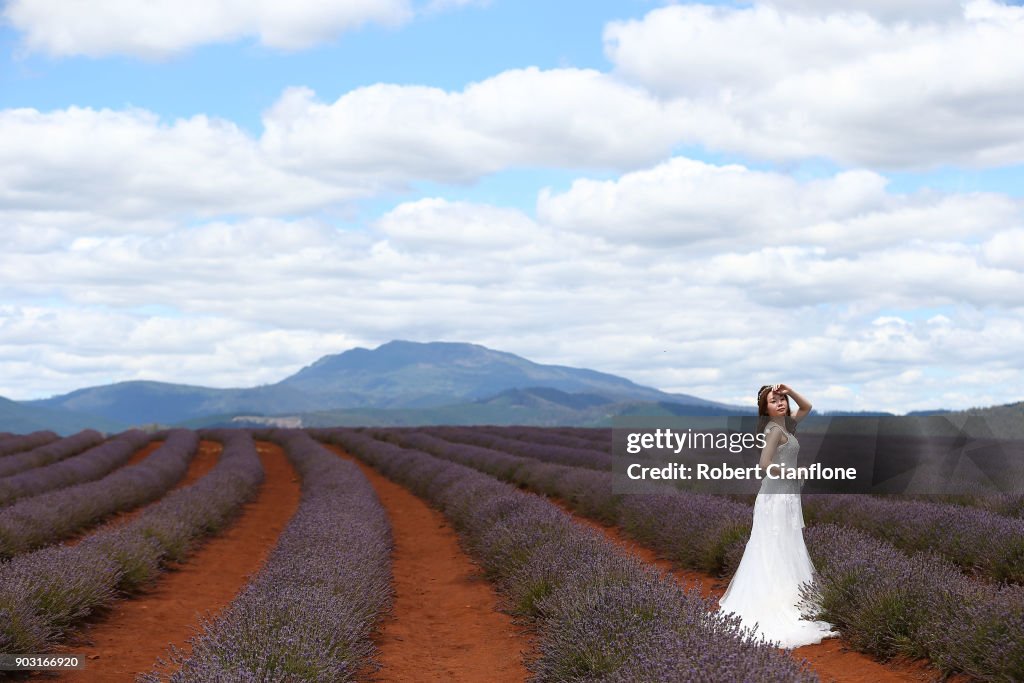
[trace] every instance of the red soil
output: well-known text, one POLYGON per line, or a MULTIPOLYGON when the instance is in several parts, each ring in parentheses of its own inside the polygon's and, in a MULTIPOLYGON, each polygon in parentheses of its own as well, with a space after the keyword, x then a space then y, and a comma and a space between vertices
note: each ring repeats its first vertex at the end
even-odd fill
MULTIPOLYGON (((85 654, 88 661, 84 670, 61 674, 59 680, 91 682, 134 681, 135 675, 153 668, 158 658, 165 656, 168 643, 173 643, 187 653, 191 650, 185 640, 198 632, 201 618, 214 616, 228 604, 262 565, 284 527, 297 509, 300 493, 298 479, 279 446, 259 441, 257 446, 266 474, 266 480, 255 500, 246 505, 240 517, 220 535, 210 539, 192 553, 186 562, 173 567, 146 593, 117 603, 104 618, 85 627, 76 642, 70 642, 60 649, 67 653, 85 654)), ((212 451, 210 442, 205 442, 196 460, 212 465, 216 453, 212 451)), ((198 478, 203 467, 198 465, 189 477, 198 478)))
POLYGON ((166 443, 162 440, 158 440, 156 441, 152 441, 134 452, 127 462, 122 466, 124 467, 131 466, 139 463, 159 448, 166 443))
POLYGON ((381 670, 360 672, 359 680, 373 681, 498 683, 528 680, 529 674, 523 663, 523 654, 533 651, 533 640, 526 627, 515 624, 510 616, 498 611, 499 598, 476 566, 458 545, 457 536, 441 514, 403 487, 389 480, 372 468, 335 447, 329 447, 341 456, 357 464, 371 483, 390 517, 394 539, 393 566, 395 597, 392 613, 382 620, 374 637, 381 670))
MULTIPOLYGON (((940 674, 925 660, 909 661, 897 659, 884 663, 846 647, 839 638, 828 638, 817 644, 792 649, 792 657, 798 661, 806 659, 824 683, 859 683, 926 682, 941 680, 940 674)), ((638 558, 669 573, 685 586, 699 585, 702 595, 720 598, 728 587, 728 581, 699 571, 676 568, 672 562, 662 558, 654 551, 641 545, 614 526, 607 526, 576 514, 568 505, 552 497, 544 498, 557 505, 579 523, 602 532, 607 538, 638 558)), ((944 680, 948 683, 957 683, 974 680, 969 677, 955 675, 944 680)))
MULTIPOLYGON (((190 463, 185 475, 171 490, 182 488, 190 485, 206 474, 215 466, 223 446, 217 441, 200 441, 197 453, 190 463)), ((65 545, 75 545, 88 535, 122 524, 136 517, 148 506, 144 505, 132 510, 120 512, 110 516, 102 526, 88 529, 65 541, 65 545)), ((142 461, 147 456, 164 444, 163 440, 149 444, 134 454, 127 465, 132 465, 142 461)))

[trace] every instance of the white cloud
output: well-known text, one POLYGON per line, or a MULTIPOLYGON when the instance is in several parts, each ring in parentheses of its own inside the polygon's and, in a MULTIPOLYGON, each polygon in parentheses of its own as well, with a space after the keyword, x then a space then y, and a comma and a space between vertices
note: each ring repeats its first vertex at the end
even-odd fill
POLYGON ((1024 105, 1017 95, 1024 87, 1024 8, 1000 5, 989 0, 971 0, 959 17, 944 21, 886 23, 861 12, 795 13, 765 5, 742 9, 689 4, 656 9, 640 20, 610 23, 605 30, 606 52, 620 74, 683 106, 685 128, 689 142, 774 160, 826 157, 845 163, 883 168, 928 167, 943 164, 994 166, 1024 162, 1024 105))
POLYGON ((452 202, 438 198, 426 198, 401 204, 380 218, 376 224, 377 230, 396 242, 411 248, 426 251, 455 248, 470 251, 477 249, 506 249, 517 250, 542 237, 542 231, 530 218, 519 211, 482 204, 472 204, 464 202, 452 202))
POLYGON ((170 221, 231 215, 254 216, 292 215, 348 206, 352 200, 405 189, 412 181, 470 182, 486 174, 513 167, 633 167, 663 157, 678 137, 672 107, 596 71, 568 69, 543 71, 534 68, 507 72, 454 92, 419 86, 377 85, 351 91, 332 103, 319 103, 307 88, 290 89, 265 113, 262 136, 254 138, 230 122, 201 115, 166 122, 150 111, 71 108, 49 112, 26 109, 0 110, 0 219, 22 234, 17 241, 26 250, 59 238, 59 234, 106 234, 166 231, 170 221), (41 238, 33 233, 41 229, 59 232, 41 238), (610 100, 618 104, 611 112, 605 105, 610 100))
POLYGON ((963 11, 964 0, 766 0, 764 4, 791 12, 820 15, 864 13, 879 19, 896 22, 903 21, 942 21, 960 17, 963 11))
POLYGON ((983 244, 982 252, 985 260, 993 266, 1013 269, 1019 271, 1024 271, 1024 228, 1015 228, 996 233, 983 244))
POLYGON ((408 0, 294 0, 284 3, 273 0, 147 0, 143 2, 128 0, 91 0, 87 3, 67 2, 60 0, 9 0, 2 16, 22 33, 26 48, 58 56, 82 55, 94 57, 121 54, 150 58, 163 58, 203 44, 232 42, 252 36, 268 47, 292 50, 306 48, 335 39, 342 33, 369 23, 398 25, 411 19, 413 12, 408 0))
POLYGON ((45 308, 34 306, 5 306, 0 309, 0 395, 39 398, 65 392, 70 388, 141 379, 219 387, 251 386, 276 382, 319 356, 362 343, 360 339, 314 330, 270 329, 228 317, 212 316, 148 316, 97 308, 45 308))
POLYGON ((0 110, 0 206, 29 225, 48 225, 109 232, 167 228, 167 217, 211 216, 225 213, 270 214, 304 211, 366 194, 366 190, 355 185, 338 186, 304 174, 277 167, 249 136, 232 123, 200 115, 163 124, 155 114, 142 110, 114 111, 74 107, 47 113, 31 109, 0 110))
POLYGON ((849 171, 816 180, 800 181, 780 172, 752 170, 737 164, 720 166, 678 157, 648 169, 628 173, 614 180, 578 179, 564 192, 541 191, 537 206, 538 218, 559 228, 602 238, 616 244, 638 244, 694 248, 706 251, 754 250, 764 246, 822 247, 832 254, 901 244, 910 241, 961 240, 995 233, 1005 226, 1024 223, 1024 206, 1009 197, 993 193, 946 194, 924 191, 913 194, 888 193, 884 176, 867 171, 849 171))
POLYGON ((430 13, 443 11, 453 9, 457 9, 469 6, 476 6, 485 7, 491 5, 491 0, 430 0, 424 8, 424 12, 430 13))
POLYGON ((509 70, 455 92, 424 86, 374 85, 350 91, 332 103, 321 103, 308 88, 290 88, 263 117, 262 149, 286 166, 345 181, 355 174, 391 183, 417 177, 459 183, 512 166, 587 167, 629 168, 657 160, 668 152, 681 133, 674 105, 661 103, 643 91, 590 69, 509 70))
MULTIPOLYGON (((1015 383, 995 388, 970 379, 1013 367, 1024 339, 1024 309, 1017 294, 1024 285, 1021 273, 993 267, 982 258, 985 241, 959 242, 951 237, 907 247, 886 241, 837 252, 818 246, 751 246, 739 239, 704 252, 637 239, 615 244, 501 207, 434 198, 400 204, 364 230, 340 231, 320 221, 257 219, 178 226, 163 234, 87 236, 53 252, 0 254, 5 300, 27 302, 0 309, 0 357, 5 379, 0 394, 23 398, 121 379, 150 378, 222 386, 244 386, 278 380, 321 355, 396 339, 473 341, 545 362, 590 367, 627 376, 638 382, 718 400, 749 395, 751 386, 781 377, 808 394, 819 408, 907 409, 1019 400, 1015 383), (927 370, 938 364, 952 377, 964 374, 958 399, 946 393, 914 394, 914 386, 882 388, 886 377, 922 371, 920 386, 931 386, 927 370), (879 311, 913 311, 926 306, 944 306, 941 324, 879 311), (155 304, 170 313, 144 313, 155 304), (835 387, 862 387, 846 394, 835 387)), ((799 190, 841 214, 862 205, 885 208, 895 197, 882 191, 838 192, 825 178, 799 190)))

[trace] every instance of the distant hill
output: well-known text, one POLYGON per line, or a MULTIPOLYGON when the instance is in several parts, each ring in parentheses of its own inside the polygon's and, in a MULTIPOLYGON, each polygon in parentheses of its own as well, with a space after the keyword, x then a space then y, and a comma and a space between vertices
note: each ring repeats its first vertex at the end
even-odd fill
MULTIPOLYGON (((510 389, 490 397, 473 401, 423 408, 349 408, 292 415, 305 427, 350 426, 372 426, 463 425, 515 425, 605 427, 611 426, 613 418, 621 415, 666 416, 697 415, 750 415, 753 411, 740 409, 732 410, 715 406, 689 405, 667 402, 617 401, 594 394, 570 393, 545 387, 528 387, 521 389, 510 389)), ((260 426, 272 418, 255 417, 245 420, 228 416, 219 416, 204 420, 193 421, 182 426, 196 427, 260 426)))
MULTIPOLYGON (((818 412, 812 410, 811 415, 823 417, 892 417, 896 416, 894 413, 882 411, 848 411, 838 410, 818 412)), ((924 415, 937 414, 943 411, 935 411, 934 413, 929 411, 918 411, 914 413, 908 413, 908 415, 924 415)))
POLYGON ((624 378, 592 370, 563 366, 538 364, 516 355, 469 343, 392 341, 373 349, 355 348, 340 354, 325 356, 278 384, 329 400, 333 407, 416 408, 435 407, 490 397, 511 388, 547 388, 569 393, 594 394, 613 400, 664 400, 693 405, 725 405, 683 394, 671 394, 637 384, 624 378))
POLYGON ((965 431, 970 434, 979 437, 992 436, 1007 439, 1024 439, 1024 401, 1014 403, 984 408, 974 408, 963 411, 954 411, 945 415, 959 425, 963 420, 965 431))
POLYGON ((128 381, 114 384, 80 389, 67 394, 46 399, 24 402, 24 405, 43 408, 57 408, 96 415, 106 419, 130 425, 154 423, 171 424, 215 414, 276 413, 315 410, 322 406, 316 401, 288 387, 268 386, 245 389, 222 389, 148 381, 128 381))
POLYGON ((12 432, 21 434, 39 430, 51 430, 62 435, 68 435, 90 427, 105 432, 115 432, 123 430, 126 426, 114 421, 92 415, 86 415, 59 408, 33 406, 0 397, 0 431, 12 432))
MULTIPOLYGON (((255 425, 268 423, 269 418, 295 418, 305 426, 356 425, 503 424, 609 426, 615 416, 750 415, 753 408, 719 403, 684 394, 666 393, 611 374, 586 369, 536 363, 516 355, 468 343, 391 341, 374 349, 356 348, 322 358, 277 383, 258 387, 222 389, 151 381, 131 381, 82 389, 44 400, 0 404, 0 431, 29 431, 47 428, 66 433, 89 426, 107 431, 152 424, 198 427, 212 425, 243 426, 240 416, 255 425), (1 421, 5 414, 13 421, 1 421)), ((1021 404, 957 412, 919 410, 917 415, 971 415, 970 431, 990 430, 1000 434, 1024 434, 1021 404)), ((889 417, 888 413, 832 411, 811 417, 889 417)), ((815 428, 811 419, 805 428, 815 428)))
MULTIPOLYGON (((338 410, 372 411, 441 409, 439 414, 454 415, 461 409, 478 412, 470 403, 482 399, 510 402, 514 395, 496 399, 503 391, 530 388, 534 400, 558 404, 551 391, 561 392, 576 402, 665 401, 714 409, 731 407, 684 394, 668 394, 617 376, 586 369, 538 364, 515 355, 468 343, 391 341, 372 350, 357 348, 323 358, 276 384, 252 388, 221 389, 150 381, 131 381, 82 389, 47 399, 25 402, 25 406, 76 411, 125 424, 201 424, 214 415, 218 421, 240 415, 262 416, 319 413, 338 410)), ((571 412, 582 406, 563 406, 571 412)))

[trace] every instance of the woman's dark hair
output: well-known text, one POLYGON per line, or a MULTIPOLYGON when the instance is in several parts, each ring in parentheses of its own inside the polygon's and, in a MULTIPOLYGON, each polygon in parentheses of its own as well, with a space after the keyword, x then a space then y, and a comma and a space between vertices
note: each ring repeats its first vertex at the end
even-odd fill
MULTIPOLYGON (((763 432, 771 418, 768 414, 767 407, 767 398, 771 390, 772 385, 764 385, 759 390, 757 398, 758 412, 758 422, 757 433, 763 432)), ((797 423, 792 418, 792 408, 789 401, 789 397, 786 395, 787 411, 787 415, 785 419, 785 428, 788 433, 795 434, 797 423)))

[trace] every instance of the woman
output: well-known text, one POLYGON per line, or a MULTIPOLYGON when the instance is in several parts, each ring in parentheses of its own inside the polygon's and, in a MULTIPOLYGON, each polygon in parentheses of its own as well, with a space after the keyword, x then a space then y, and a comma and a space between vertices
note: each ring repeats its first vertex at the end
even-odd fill
MULTIPOLYGON (((724 611, 739 614, 744 627, 752 627, 769 642, 777 642, 780 648, 793 648, 820 642, 823 638, 839 636, 827 622, 802 620, 798 606, 800 583, 811 582, 814 569, 807 552, 802 532, 804 523, 800 501, 801 481, 764 477, 754 504, 751 534, 738 568, 719 604, 724 611)), ((771 462, 786 468, 797 466, 799 446, 794 433, 796 424, 809 414, 812 404, 784 384, 762 386, 758 394, 758 431, 766 432, 766 442, 761 454, 760 465, 763 472, 771 462), (800 409, 793 416, 788 399, 791 395, 800 409)))

